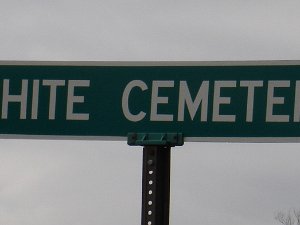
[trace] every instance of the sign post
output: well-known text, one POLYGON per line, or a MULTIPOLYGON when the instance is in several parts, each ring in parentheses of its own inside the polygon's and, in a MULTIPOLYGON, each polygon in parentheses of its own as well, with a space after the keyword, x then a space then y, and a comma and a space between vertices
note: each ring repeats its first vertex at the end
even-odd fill
POLYGON ((142 198, 142 209, 141 224, 143 225, 154 224, 169 225, 169 215, 170 193, 170 146, 145 146, 143 150, 143 163, 142 198))
POLYGON ((170 174, 171 152, 171 147, 183 145, 183 134, 164 134, 166 133, 158 134, 142 134, 130 133, 128 136, 128 145, 140 145, 144 146, 143 151, 143 160, 142 183, 142 206, 141 225, 169 225, 170 185, 170 174))

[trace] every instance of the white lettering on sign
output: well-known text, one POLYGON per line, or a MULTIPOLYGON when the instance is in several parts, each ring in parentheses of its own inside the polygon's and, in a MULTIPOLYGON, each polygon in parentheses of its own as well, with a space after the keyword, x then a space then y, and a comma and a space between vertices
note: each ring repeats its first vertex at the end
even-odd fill
POLYGON ((39 80, 34 80, 33 83, 32 102, 31 115, 31 119, 37 119, 38 113, 38 108, 39 92, 39 87, 40 83, 39 80))
POLYGON ((20 119, 26 119, 27 104, 28 80, 22 80, 21 94, 19 95, 13 95, 9 94, 10 79, 4 79, 3 84, 3 88, 2 107, 2 114, 1 118, 3 119, 7 119, 8 115, 8 103, 11 102, 19 102, 20 104, 20 119))
POLYGON ((241 81, 240 84, 241 87, 247 87, 248 91, 247 96, 247 101, 246 118, 246 122, 252 122, 253 120, 253 116, 254 100, 254 96, 255 88, 258 87, 263 87, 263 81, 241 81))
POLYGON ((203 81, 199 89, 194 101, 193 101, 186 81, 180 81, 179 93, 178 114, 178 121, 184 121, 185 105, 187 105, 188 110, 190 114, 191 119, 193 120, 198 109, 201 103, 201 121, 207 121, 208 107, 209 82, 210 81, 203 81))
POLYGON ((216 122, 235 122, 236 115, 220 115, 220 105, 225 104, 230 104, 231 102, 231 98, 229 97, 221 97, 221 88, 235 88, 236 86, 236 81, 215 81, 214 90, 213 109, 213 118, 212 120, 216 122))
POLYGON ((147 85, 142 81, 138 80, 134 80, 130 82, 129 82, 125 88, 123 93, 122 100, 122 107, 123 113, 128 120, 133 122, 137 122, 141 120, 145 117, 146 113, 142 111, 135 115, 130 112, 128 103, 129 101, 129 96, 133 88, 137 87, 144 91, 148 89, 147 85))
MULTIPOLYGON (((200 115, 199 122, 206 122, 209 120, 213 122, 233 123, 237 121, 237 114, 240 121, 243 117, 244 122, 253 123, 255 120, 254 114, 257 103, 254 101, 259 101, 260 120, 263 119, 268 123, 273 122, 290 122, 291 115, 282 112, 293 112, 293 122, 300 122, 300 81, 294 81, 293 85, 290 80, 271 80, 267 81, 257 80, 243 80, 239 81, 233 80, 221 80, 213 81, 203 80, 198 86, 198 91, 193 90, 193 98, 191 92, 191 87, 188 86, 188 82, 184 80, 177 81, 171 80, 155 80, 148 84, 144 81, 140 80, 133 80, 128 83, 123 91, 122 102, 122 111, 127 120, 134 122, 142 121, 148 118, 152 121, 174 122, 174 115, 177 115, 177 121, 182 122, 189 118, 193 122, 198 111, 200 115), (133 114, 130 108, 134 99, 131 95, 134 89, 139 89, 134 93, 146 96, 151 94, 151 98, 148 99, 149 112, 141 107, 137 114, 133 114), (285 100, 288 96, 294 96, 294 103, 291 110, 284 107, 291 107, 291 104, 285 104, 285 100), (247 94, 242 105, 241 103, 241 96, 241 92, 247 94), (164 107, 163 113, 158 108, 164 107), (172 97, 172 105, 168 103, 172 97), (190 116, 186 116, 186 110, 190 116), (237 97, 234 93, 239 93, 237 97), (177 100, 177 105, 173 103, 177 100), (173 98, 177 96, 178 100, 173 98)), ((135 108, 142 106, 135 106, 135 108)))
POLYGON ((49 86, 50 88, 50 92, 49 109, 49 118, 50 120, 54 120, 55 119, 56 101, 56 97, 57 87, 60 86, 65 86, 65 81, 63 80, 43 80, 43 85, 45 86, 49 86))
POLYGON ((13 81, 9 79, 4 79, 3 83, 1 119, 8 119, 9 110, 10 104, 19 104, 20 108, 19 119, 27 119, 27 104, 31 104, 31 114, 30 118, 33 120, 37 120, 38 118, 39 107, 40 95, 41 88, 40 83, 42 86, 49 87, 48 112, 48 120, 55 120, 56 116, 56 111, 57 89, 60 88, 67 88, 66 104, 66 120, 89 120, 89 113, 74 113, 74 105, 83 104, 85 99, 84 96, 79 96, 74 94, 76 88, 86 88, 90 86, 90 80, 69 80, 67 86, 65 80, 38 80, 36 79, 31 81, 27 79, 21 79, 21 91, 18 93, 12 93, 12 86, 14 86, 16 81, 13 81), (32 85, 32 93, 31 88, 29 89, 32 85))
POLYGON ((90 81, 88 80, 69 80, 68 85, 67 107, 66 119, 69 120, 89 120, 89 114, 87 113, 73 113, 74 103, 84 103, 84 96, 76 96, 74 95, 74 91, 75 87, 89 87, 90 85, 90 81))
POLYGON ((284 97, 275 97, 274 94, 274 89, 277 88, 286 88, 290 87, 290 81, 278 81, 274 80, 268 82, 267 102, 266 115, 266 122, 289 122, 289 115, 274 115, 273 112, 273 106, 276 105, 283 105, 285 100, 284 97))
POLYGON ((150 121, 173 121, 173 115, 169 114, 158 114, 158 104, 168 104, 168 97, 162 97, 158 95, 160 87, 161 88, 173 88, 174 86, 174 81, 153 81, 152 86, 151 105, 150 121))

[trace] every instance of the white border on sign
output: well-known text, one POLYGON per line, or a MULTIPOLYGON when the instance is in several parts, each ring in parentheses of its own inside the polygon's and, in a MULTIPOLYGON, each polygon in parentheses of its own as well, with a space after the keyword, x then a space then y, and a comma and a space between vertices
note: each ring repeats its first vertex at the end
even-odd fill
MULTIPOLYGON (((300 137, 185 137, 183 142, 217 142, 238 143, 300 143, 300 137)), ((63 136, 51 135, 25 135, 5 134, 0 134, 0 139, 21 139, 44 140, 75 140, 98 141, 127 141, 127 137, 117 136, 67 136, 61 135, 63 136)))
POLYGON ((274 60, 252 61, 6 61, 0 60, 0 66, 14 66, 18 65, 23 66, 21 65, 28 66, 63 66, 138 66, 178 66, 273 66, 300 65, 300 60, 274 60))

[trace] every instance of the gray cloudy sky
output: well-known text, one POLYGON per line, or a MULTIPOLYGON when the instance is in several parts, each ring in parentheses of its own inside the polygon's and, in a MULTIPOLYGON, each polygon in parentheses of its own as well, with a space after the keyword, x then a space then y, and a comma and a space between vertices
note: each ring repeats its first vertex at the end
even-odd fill
MULTIPOLYGON (((84 1, 54 0, 50 1, 38 0, 0 0, 0 60, 243 60, 300 59, 300 0, 255 0, 251 1, 231 0, 173 0, 154 1, 136 0, 88 0, 84 1)), ((83 224, 92 225, 100 224, 109 225, 131 225, 140 223, 142 149, 135 147, 128 147, 125 142, 0 140, 0 224, 11 225, 79 225, 83 224)), ((277 224, 273 218, 276 211, 294 208, 300 209, 299 181, 300 169, 300 144, 237 144, 215 143, 186 143, 184 147, 174 148, 172 164, 171 225, 219 224, 268 225, 277 224)))

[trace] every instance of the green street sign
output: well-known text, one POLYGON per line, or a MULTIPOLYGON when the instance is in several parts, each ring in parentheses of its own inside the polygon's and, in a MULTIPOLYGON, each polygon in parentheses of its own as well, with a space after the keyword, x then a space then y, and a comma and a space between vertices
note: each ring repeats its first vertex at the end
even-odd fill
POLYGON ((128 133, 182 133, 187 141, 272 142, 298 142, 300 138, 300 61, 224 62, 8 62, 2 61, 0 65, 0 136, 4 138, 78 139, 126 140, 128 133))

